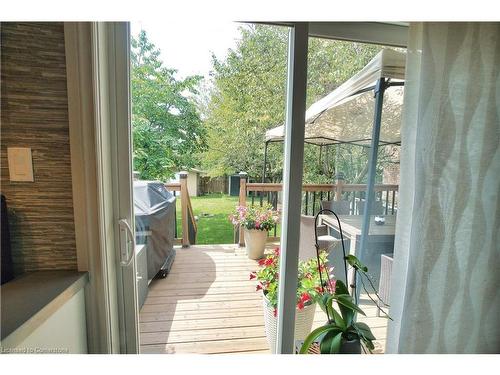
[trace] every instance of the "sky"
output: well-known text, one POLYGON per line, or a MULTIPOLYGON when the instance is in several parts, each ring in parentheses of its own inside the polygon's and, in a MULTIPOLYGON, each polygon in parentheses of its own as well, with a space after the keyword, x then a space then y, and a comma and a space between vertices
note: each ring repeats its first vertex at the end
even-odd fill
POLYGON ((241 24, 226 21, 216 23, 205 20, 199 20, 193 23, 176 21, 157 21, 131 22, 131 34, 136 37, 142 28, 147 32, 148 38, 155 46, 161 50, 161 57, 166 67, 178 70, 177 78, 184 78, 189 75, 201 75, 208 78, 211 67, 211 55, 213 51, 218 58, 226 57, 227 49, 235 47, 239 36, 238 28, 241 24))

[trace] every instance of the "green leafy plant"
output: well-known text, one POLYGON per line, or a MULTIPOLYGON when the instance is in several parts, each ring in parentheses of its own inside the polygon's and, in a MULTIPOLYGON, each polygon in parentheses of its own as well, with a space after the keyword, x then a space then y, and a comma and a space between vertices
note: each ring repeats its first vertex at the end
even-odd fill
MULTIPOLYGON (((319 341, 320 351, 323 354, 331 354, 340 353, 343 343, 347 341, 349 342, 356 341, 363 344, 370 352, 374 349, 373 341, 376 339, 368 325, 364 323, 355 321, 355 317, 356 313, 366 315, 362 309, 356 304, 347 287, 342 281, 337 280, 335 287, 331 292, 324 293, 319 300, 319 304, 323 311, 327 314, 328 322, 324 325, 312 331, 306 338, 299 352, 301 354, 307 353, 310 347, 315 341, 319 341), (339 309, 334 308, 334 301, 339 309)), ((350 266, 363 277, 369 278, 367 274, 368 268, 359 261, 359 259, 352 255, 348 255, 345 259, 350 266)), ((383 309, 378 308, 390 319, 383 309)))
POLYGON ((250 230, 255 229, 257 230, 268 231, 275 227, 279 220, 278 212, 274 210, 270 204, 266 204, 262 206, 237 206, 234 212, 229 216, 229 220, 235 225, 239 225, 250 230))
POLYGON ((206 132, 194 98, 198 93, 198 88, 203 76, 189 76, 182 79, 178 78, 175 69, 168 68, 161 58, 160 51, 149 39, 145 31, 141 31, 136 37, 131 39, 131 80, 134 169, 139 172, 141 179, 166 181, 173 176, 175 172, 199 166, 200 162, 197 154, 206 150, 206 132))
MULTIPOLYGON (((288 28, 280 26, 252 24, 243 24, 240 30, 237 45, 221 57, 212 56, 211 85, 207 87, 203 109, 203 124, 207 132, 206 139, 208 147, 202 157, 202 169, 214 176, 244 171, 258 181, 262 178, 264 154, 265 131, 285 122, 285 113, 287 73, 288 28)), ((335 89, 364 67, 383 47, 375 45, 310 37, 308 50, 307 95, 307 107, 335 89)), ((304 183, 330 183, 338 171, 344 171, 346 182, 361 183, 366 179, 369 152, 366 148, 348 144, 319 147, 315 145, 304 144, 304 183)), ((281 182, 283 174, 283 144, 271 143, 267 151, 266 182, 281 182)), ((380 147, 378 159, 381 167, 392 160, 386 147, 380 147)))
MULTIPOLYGON (((328 261, 326 251, 319 254, 320 267, 319 268, 317 259, 311 259, 299 262, 298 273, 296 301, 296 307, 300 310, 307 306, 317 302, 321 298, 322 292, 326 284, 322 286, 319 271, 320 268, 324 273, 326 270, 326 265, 328 261)), ((259 261, 260 270, 250 273, 250 280, 256 279, 260 282, 255 289, 261 290, 268 301, 268 305, 274 308, 274 315, 277 316, 278 292, 279 256, 279 247, 277 247, 272 254, 268 255, 259 261)), ((333 279, 331 287, 335 288, 335 282, 333 279)), ((328 272, 332 272, 331 268, 328 272)))

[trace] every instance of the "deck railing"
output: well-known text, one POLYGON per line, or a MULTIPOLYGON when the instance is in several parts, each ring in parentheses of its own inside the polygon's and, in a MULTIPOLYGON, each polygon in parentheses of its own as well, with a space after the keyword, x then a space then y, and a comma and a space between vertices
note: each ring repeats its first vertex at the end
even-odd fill
MULTIPOLYGON (((328 200, 344 200, 349 202, 349 214, 353 215, 360 214, 359 203, 364 201, 366 192, 366 184, 345 184, 344 180, 340 179, 332 184, 304 184, 302 190, 302 213, 306 215, 314 215, 321 209, 321 201, 328 200)), ((176 243, 186 247, 196 243, 197 226, 192 207, 187 185, 187 174, 180 173, 180 182, 165 184, 166 188, 181 200, 181 231, 180 236, 177 229, 177 216, 176 214, 175 231, 176 243)), ((246 173, 240 173, 239 205, 244 206, 257 204, 261 206, 268 202, 276 210, 280 209, 280 194, 283 189, 283 183, 248 183, 246 173)), ((374 189, 376 198, 382 205, 384 215, 391 215, 397 212, 398 193, 399 185, 393 184, 376 184, 374 189)), ((236 228, 234 235, 235 243, 244 244, 243 228, 236 228)), ((279 241, 277 226, 269 234, 268 241, 279 241)))
MULTIPOLYGON (((306 215, 315 215, 321 209, 321 201, 326 200, 333 200, 337 201, 344 200, 349 202, 349 214, 353 215, 360 214, 359 202, 364 201, 367 187, 365 184, 345 184, 344 179, 338 179, 334 184, 304 184, 302 190, 302 213, 306 215)), ((283 183, 251 183, 247 182, 247 173, 240 173, 240 187, 239 204, 243 206, 268 203, 272 205, 274 209, 279 209, 279 193, 283 191, 283 183)), ((383 210, 382 214, 389 215, 397 213, 397 205, 399 185, 393 184, 376 184, 374 189, 376 200, 380 202, 383 210)), ((241 227, 235 236, 235 241, 242 246, 244 245, 243 230, 241 227)), ((278 239, 277 234, 277 228, 275 227, 269 236, 269 241, 274 241, 278 239)))
POLYGON ((197 225, 193 211, 187 185, 187 172, 180 172, 180 182, 176 183, 166 183, 165 185, 166 189, 172 192, 176 197, 180 197, 181 203, 181 238, 179 235, 177 228, 177 212, 175 212, 175 238, 177 244, 181 243, 183 247, 188 247, 193 244, 196 244, 197 225), (179 191, 180 195, 177 194, 179 191))

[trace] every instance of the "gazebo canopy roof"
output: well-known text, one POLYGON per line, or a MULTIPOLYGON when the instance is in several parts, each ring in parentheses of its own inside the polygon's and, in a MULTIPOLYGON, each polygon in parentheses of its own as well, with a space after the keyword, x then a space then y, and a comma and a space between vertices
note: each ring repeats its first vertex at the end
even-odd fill
MULTIPOLYGON (((320 145, 348 143, 368 146, 370 144, 373 124, 375 105, 373 90, 378 79, 383 77, 390 79, 391 83, 404 81, 406 54, 390 49, 383 49, 360 71, 332 92, 310 106, 306 113, 305 134, 305 142, 320 145)), ((400 144, 400 128, 404 89, 401 85, 387 88, 384 94, 384 102, 380 138, 380 144, 400 144)), ((266 131, 266 142, 284 141, 284 125, 266 131)))

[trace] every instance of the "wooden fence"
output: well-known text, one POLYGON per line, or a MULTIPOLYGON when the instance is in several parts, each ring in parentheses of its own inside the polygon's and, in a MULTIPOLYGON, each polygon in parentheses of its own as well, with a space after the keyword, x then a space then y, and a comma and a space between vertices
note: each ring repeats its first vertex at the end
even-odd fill
POLYGON ((228 194, 228 176, 213 177, 203 176, 199 178, 198 191, 200 195, 215 193, 219 193, 228 194))

